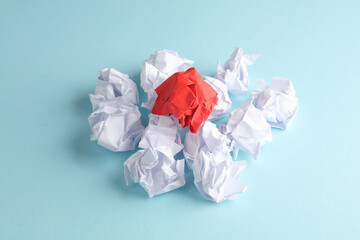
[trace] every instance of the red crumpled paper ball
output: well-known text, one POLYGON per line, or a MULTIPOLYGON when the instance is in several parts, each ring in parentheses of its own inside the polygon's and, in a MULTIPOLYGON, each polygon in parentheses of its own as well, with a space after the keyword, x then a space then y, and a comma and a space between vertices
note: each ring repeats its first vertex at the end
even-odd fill
POLYGON ((163 115, 174 114, 175 117, 179 119, 179 122, 183 127, 188 126, 192 133, 196 133, 204 121, 206 121, 212 111, 218 100, 217 93, 209 84, 205 82, 195 68, 191 68, 186 71, 175 73, 172 75, 155 90, 158 96, 151 113, 158 115, 163 115))

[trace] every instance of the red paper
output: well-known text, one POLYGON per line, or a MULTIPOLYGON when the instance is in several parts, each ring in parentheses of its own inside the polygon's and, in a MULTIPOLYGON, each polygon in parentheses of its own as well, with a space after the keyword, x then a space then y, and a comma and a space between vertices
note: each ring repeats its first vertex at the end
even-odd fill
POLYGON ((191 68, 183 72, 178 72, 172 75, 155 90, 158 95, 154 106, 151 113, 158 115, 164 115, 173 114, 179 121, 182 127, 189 126, 189 128, 192 133, 196 133, 203 122, 206 121, 218 100, 217 93, 209 84, 205 82, 195 68, 191 68))

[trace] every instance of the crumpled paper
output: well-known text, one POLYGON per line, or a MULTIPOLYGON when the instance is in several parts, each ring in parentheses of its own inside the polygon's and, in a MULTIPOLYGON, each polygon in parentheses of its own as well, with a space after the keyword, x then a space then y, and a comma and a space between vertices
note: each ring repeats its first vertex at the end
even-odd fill
POLYGON ((138 108, 135 104, 138 104, 138 93, 136 85, 127 75, 117 71, 114 69, 102 69, 98 75, 98 83, 94 94, 89 94, 90 99, 94 110, 88 119, 92 131, 91 140, 93 141, 97 140, 99 145, 113 151, 121 151, 134 150, 136 144, 139 140, 144 130, 140 119, 141 115, 138 108))
POLYGON ((203 80, 195 68, 191 68, 183 72, 177 72, 170 77, 155 90, 158 95, 151 113, 158 115, 166 115, 173 114, 178 119, 182 127, 189 126, 190 131, 195 133, 204 121, 206 121, 211 112, 218 100, 216 91, 207 83, 203 80))
POLYGON ((184 171, 185 160, 194 175, 194 182, 199 191, 206 199, 217 202, 235 198, 236 194, 244 192, 247 187, 238 180, 246 168, 246 161, 233 161, 231 151, 236 160, 239 149, 257 159, 261 145, 272 140, 271 126, 285 129, 294 118, 298 108, 298 103, 291 80, 275 78, 270 86, 260 79, 258 89, 253 91, 251 100, 232 112, 226 125, 220 125, 219 129, 211 121, 226 116, 232 104, 227 91, 235 94, 246 95, 249 81, 247 67, 255 62, 259 55, 243 55, 243 50, 237 47, 223 67, 218 61, 217 72, 214 78, 206 77, 202 78, 195 68, 191 68, 193 61, 180 57, 176 51, 157 51, 142 63, 141 86, 148 95, 148 102, 141 105, 153 111, 149 116, 149 123, 145 131, 140 119, 141 115, 137 106, 139 99, 136 85, 127 75, 110 68, 99 71, 95 94, 89 94, 94 112, 88 117, 92 133, 91 140, 97 140, 99 144, 113 151, 134 150, 138 140, 140 149, 128 158, 124 164, 124 173, 127 185, 132 181, 141 185, 151 197, 179 188, 185 184, 184 171), (183 147, 178 129, 189 125, 190 132, 186 134, 183 147), (177 160, 174 158, 183 148, 185 159, 177 160))
POLYGON ((157 51, 152 55, 149 56, 151 57, 143 62, 142 61, 141 81, 141 86, 148 96, 148 102, 142 104, 141 106, 151 110, 156 100, 157 96, 155 89, 174 73, 187 70, 193 63, 193 61, 180 57, 176 51, 164 50, 162 51, 157 51))
POLYGON ((95 94, 89 94, 90 99, 92 104, 93 110, 105 105, 111 101, 118 101, 122 102, 126 101, 135 105, 139 104, 139 99, 137 87, 135 83, 130 79, 128 75, 111 68, 106 68, 98 72, 97 85, 95 90, 95 94))
POLYGON ((141 115, 137 106, 131 104, 126 102, 121 104, 115 103, 106 105, 95 110, 89 117, 89 123, 92 130, 91 140, 93 141, 97 140, 98 144, 112 151, 123 151, 134 150, 137 142, 139 141, 144 129, 140 119, 141 115))
POLYGON ((234 199, 236 194, 244 192, 246 190, 246 186, 239 181, 240 176, 242 175, 245 169, 246 165, 246 161, 233 161, 231 157, 230 153, 226 154, 223 158, 220 158, 216 155, 210 152, 200 152, 196 157, 193 166, 194 182, 200 193, 208 200, 214 201, 218 203, 222 201, 227 200, 234 199))
POLYGON ((236 48, 232 54, 229 60, 222 66, 218 61, 217 69, 217 73, 214 77, 224 82, 228 88, 229 91, 233 94, 246 96, 248 90, 247 89, 249 81, 247 67, 248 65, 252 65, 255 62, 259 55, 243 55, 243 50, 240 48, 236 48))
POLYGON ((216 120, 221 118, 227 115, 227 113, 228 113, 232 103, 228 94, 228 90, 225 84, 221 81, 215 78, 204 76, 204 81, 208 83, 218 94, 218 101, 214 107, 208 118, 208 120, 216 120))
POLYGON ((268 86, 261 78, 259 81, 259 85, 257 89, 252 92, 252 100, 255 107, 261 110, 264 116, 273 128, 274 127, 282 129, 286 129, 295 117, 296 113, 298 109, 298 100, 295 96, 295 90, 290 80, 278 77, 274 77, 270 86, 268 86))
POLYGON ((220 131, 228 135, 233 141, 233 148, 234 158, 237 159, 237 154, 239 149, 250 155, 257 160, 261 145, 262 146, 269 141, 272 141, 272 137, 270 124, 265 119, 261 111, 254 106, 251 101, 249 101, 241 106, 230 113, 229 119, 226 125, 220 125, 220 131))
POLYGON ((151 148, 151 147, 144 150, 140 150, 130 156, 124 164, 124 173, 127 185, 129 184, 131 179, 134 183, 139 183, 146 191, 150 198, 156 195, 160 194, 179 188, 185 184, 184 171, 184 159, 180 160, 175 160, 169 147, 163 147, 151 148))
POLYGON ((174 156, 182 150, 183 146, 181 142, 181 137, 178 131, 178 127, 174 121, 170 116, 161 116, 157 115, 149 114, 149 124, 146 128, 139 143, 139 147, 145 149, 150 148, 154 148, 162 146, 168 147, 174 156))
POLYGON ((245 169, 246 165, 246 161, 238 161, 234 162, 230 154, 232 148, 230 139, 219 131, 215 124, 214 124, 206 120, 197 133, 187 133, 185 139, 184 154, 188 167, 193 170, 194 178, 194 182, 200 193, 208 200, 219 202, 230 199, 234 199, 236 194, 246 191, 246 186, 239 181, 239 178, 245 169))
POLYGON ((197 155, 201 152, 206 152, 204 153, 210 152, 215 156, 219 156, 220 159, 225 155, 231 151, 231 143, 230 139, 219 131, 215 124, 208 121, 205 121, 203 125, 200 128, 197 133, 188 132, 185 137, 184 148, 183 152, 188 166, 192 170, 193 163, 197 155))

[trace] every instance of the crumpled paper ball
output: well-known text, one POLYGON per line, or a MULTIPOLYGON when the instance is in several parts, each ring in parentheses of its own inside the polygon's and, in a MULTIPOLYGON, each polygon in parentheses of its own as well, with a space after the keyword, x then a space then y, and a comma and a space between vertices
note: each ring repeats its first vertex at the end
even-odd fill
POLYGON ((178 119, 182 127, 188 126, 191 132, 196 133, 203 122, 206 121, 212 111, 218 100, 217 93, 209 84, 205 82, 195 68, 191 68, 183 72, 178 72, 169 77, 166 81, 156 88, 156 92, 158 96, 151 113, 158 115, 166 115, 173 114, 178 119))
POLYGON ((112 151, 123 151, 134 150, 144 130, 144 128, 141 122, 141 114, 137 106, 131 104, 126 102, 121 104, 114 102, 112 104, 108 104, 95 110, 88 118, 89 123, 92 130, 91 140, 93 141, 97 140, 98 144, 112 151))
POLYGON ((226 200, 230 200, 235 198, 236 194, 244 192, 246 190, 246 186, 239 181, 240 176, 244 173, 246 166, 246 161, 233 161, 230 153, 228 153, 222 157, 217 156, 210 152, 200 152, 196 157, 193 166, 194 182, 200 193, 208 200, 213 201, 218 203, 226 200))
MULTIPOLYGON (((187 165, 191 170, 193 167, 193 163, 197 155, 201 152, 206 152, 204 153, 211 152, 214 156, 225 155, 231 151, 231 141, 226 135, 221 133, 214 123, 209 121, 205 121, 200 128, 197 133, 192 133, 190 132, 186 133, 183 152, 186 160, 187 165)), ((219 157, 222 158, 222 156, 219 157)))
POLYGON ((140 148, 146 149, 150 147, 155 148, 161 146, 165 146, 169 148, 174 156, 182 150, 183 146, 181 142, 181 137, 179 133, 177 125, 171 117, 172 116, 164 116, 149 114, 149 123, 144 132, 139 143, 140 148))
POLYGON ((223 133, 228 135, 233 142, 233 148, 234 158, 237 159, 237 154, 239 149, 250 155, 257 160, 259 153, 261 145, 262 146, 266 143, 272 140, 272 136, 270 124, 266 120, 263 115, 261 111, 254 106, 251 101, 245 103, 241 106, 230 113, 230 116, 226 125, 220 125, 220 131, 223 133))
POLYGON ((218 61, 217 69, 217 73, 214 77, 224 82, 228 88, 229 91, 233 94, 239 95, 246 96, 248 89, 249 80, 247 66, 251 65, 255 62, 259 55, 243 55, 243 50, 240 48, 236 48, 232 54, 230 58, 223 66, 218 61))
POLYGON ((129 185, 131 179, 135 183, 139 183, 147 192, 150 198, 156 195, 160 194, 179 188, 185 184, 184 171, 184 159, 178 160, 174 159, 170 148, 166 147, 159 147, 155 148, 148 148, 145 150, 139 150, 128 158, 124 163, 124 173, 127 185, 129 185))
POLYGON ((197 133, 187 133, 185 139, 184 154, 187 164, 194 174, 194 183, 201 194, 208 200, 218 202, 235 198, 236 194, 246 191, 246 186, 238 180, 246 168, 246 161, 233 161, 230 153, 232 150, 231 141, 226 135, 221 133, 214 123, 207 121, 201 127, 197 133))
POLYGON ((278 77, 274 77, 270 86, 268 86, 261 78, 259 81, 259 85, 257 89, 252 92, 252 98, 254 106, 262 111, 263 114, 272 127, 274 127, 282 129, 286 129, 295 117, 298 109, 298 100, 295 96, 295 90, 290 80, 278 77))
POLYGON ((95 94, 89 94, 90 99, 92 104, 93 110, 105 105, 110 102, 115 101, 125 102, 125 101, 135 105, 139 104, 139 99, 137 87, 135 83, 130 79, 128 75, 120 72, 112 68, 106 68, 99 71, 97 79, 97 85, 95 89, 95 94))

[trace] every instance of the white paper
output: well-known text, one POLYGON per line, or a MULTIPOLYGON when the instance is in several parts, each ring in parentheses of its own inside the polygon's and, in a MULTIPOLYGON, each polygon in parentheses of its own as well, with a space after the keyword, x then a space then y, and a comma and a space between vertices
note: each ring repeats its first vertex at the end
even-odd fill
POLYGON ((184 71, 191 67, 193 61, 180 57, 176 51, 164 50, 162 51, 156 51, 149 59, 142 62, 141 81, 141 86, 148 96, 148 102, 142 104, 142 106, 151 110, 153 106, 157 97, 155 90, 162 83, 169 77, 173 74, 180 71, 184 71))
POLYGON ((262 112, 258 109, 249 101, 241 106, 230 113, 229 119, 225 128, 221 126, 221 131, 229 136, 234 142, 234 157, 236 160, 238 149, 239 149, 250 155, 254 158, 257 159, 260 149, 265 143, 271 141, 272 139, 271 129, 270 125, 263 116, 262 112))
POLYGON ((259 84, 258 88, 252 92, 252 98, 254 106, 262 111, 264 116, 273 128, 274 127, 282 129, 286 129, 295 117, 296 113, 298 109, 298 100, 295 96, 295 90, 290 80, 278 77, 274 77, 270 86, 269 86, 261 79, 259 80, 259 84))
POLYGON ((178 131, 177 125, 174 121, 170 116, 162 116, 151 114, 149 116, 149 124, 145 130, 139 143, 139 147, 144 149, 149 148, 155 148, 159 147, 164 146, 168 147, 172 153, 173 156, 180 152, 183 148, 183 145, 181 143, 181 137, 178 131))
POLYGON ((140 119, 141 115, 138 108, 135 104, 139 104, 138 91, 136 85, 128 76, 128 75, 111 68, 101 70, 98 74, 97 85, 95 90, 95 94, 89 94, 93 109, 93 113, 88 118, 92 132, 91 139, 93 141, 97 140, 99 145, 113 151, 121 151, 134 150, 136 145, 140 138, 144 130, 140 119))
POLYGON ((137 106, 134 105, 127 102, 122 103, 116 102, 110 102, 112 103, 101 107, 94 111, 88 118, 92 132, 91 139, 92 141, 97 140, 98 144, 112 151, 121 151, 134 150, 136 144, 139 140, 144 130, 140 119, 141 115, 137 106))
POLYGON ((224 82, 228 88, 228 89, 232 94, 241 95, 245 96, 247 93, 247 89, 249 81, 248 75, 247 66, 253 64, 259 55, 243 55, 243 50, 240 48, 236 48, 232 54, 229 60, 222 66, 218 61, 217 69, 217 73, 214 77, 224 82))
POLYGON ((93 110, 105 105, 111 101, 118 101, 122 102, 126 101, 135 105, 137 105, 139 101, 138 92, 136 84, 130 79, 128 75, 111 68, 107 68, 98 72, 97 85, 95 90, 95 94, 89 94, 90 99, 92 104, 93 110))
POLYGON ((217 102, 208 118, 208 120, 215 120, 219 119, 223 117, 228 113, 232 103, 230 99, 228 94, 228 90, 225 84, 221 81, 217 79, 205 76, 204 77, 204 81, 208 83, 218 94, 217 96, 218 98, 218 102, 217 102))
POLYGON ((199 153, 203 152, 207 153, 208 152, 213 153, 214 156, 219 156, 219 158, 224 158, 225 155, 231 151, 231 145, 230 147, 231 142, 229 138, 225 135, 220 132, 216 126, 216 125, 206 120, 199 129, 197 133, 188 132, 185 137, 184 146, 184 150, 183 152, 188 166, 191 170, 193 167, 193 163, 196 157, 199 153))
POLYGON ((215 124, 211 123, 210 121, 206 121, 200 128, 197 133, 187 132, 184 145, 184 155, 189 168, 193 170, 194 178, 194 182, 199 191, 206 199, 217 202, 220 202, 225 200, 234 199, 236 194, 246 191, 246 186, 239 181, 239 178, 245 169, 246 165, 246 161, 233 161, 230 152, 232 148, 230 139, 219 131, 215 124))
POLYGON ((236 194, 244 192, 246 190, 246 186, 239 181, 239 177, 243 174, 246 166, 246 161, 233 161, 230 154, 226 154, 222 159, 212 153, 208 152, 200 152, 196 157, 193 166, 194 182, 200 193, 207 199, 218 203, 222 201, 227 200, 234 199, 236 194))
POLYGON ((126 183, 130 184, 130 178, 133 182, 138 183, 146 190, 150 198, 156 195, 160 194, 179 188, 185 184, 184 171, 184 160, 175 160, 170 149, 167 147, 163 146, 154 149, 149 147, 145 150, 140 150, 130 156, 124 164, 124 171, 126 183))

